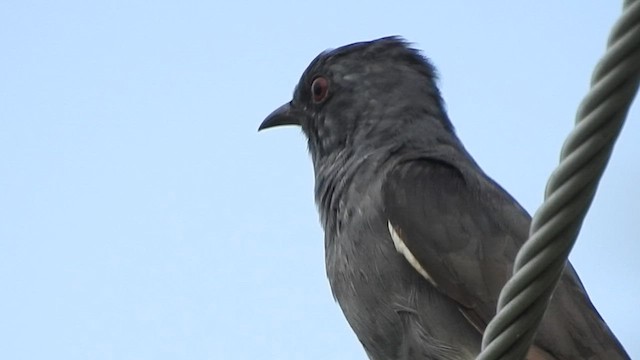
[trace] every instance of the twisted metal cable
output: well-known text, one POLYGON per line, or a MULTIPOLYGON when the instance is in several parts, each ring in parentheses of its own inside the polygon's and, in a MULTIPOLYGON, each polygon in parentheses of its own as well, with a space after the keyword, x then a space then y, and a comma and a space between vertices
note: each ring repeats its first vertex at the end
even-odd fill
POLYGON ((594 70, 590 90, 578 108, 575 127, 564 143, 559 164, 550 177, 545 193, 545 200, 532 219, 529 238, 517 254, 514 266, 514 275, 505 285, 498 300, 497 315, 488 325, 483 336, 482 351, 477 360, 510 359, 524 359, 534 337, 550 299, 562 273, 568 256, 575 242, 585 216, 595 194, 597 186, 606 166, 638 87, 640 78, 640 0, 625 0, 622 15, 613 27, 607 45, 607 51, 594 70))

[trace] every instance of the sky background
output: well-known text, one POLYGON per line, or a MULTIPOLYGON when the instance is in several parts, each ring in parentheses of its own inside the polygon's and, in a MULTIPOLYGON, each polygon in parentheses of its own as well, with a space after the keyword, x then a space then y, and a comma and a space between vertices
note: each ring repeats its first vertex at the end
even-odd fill
MULTIPOLYGON (((423 1, 407 2, 181 1, 0 1, 0 359, 366 359, 362 349, 333 300, 324 271, 323 238, 313 200, 313 173, 301 130, 291 127, 257 133, 258 124, 276 107, 289 100, 302 71, 321 50, 389 35, 402 35, 425 52, 439 70, 441 88, 457 132, 481 166, 532 212, 540 205, 548 176, 557 163, 561 144, 572 126, 575 110, 586 92, 593 67, 604 51, 609 30, 621 11, 620 1, 423 1)), ((638 218, 640 211, 640 110, 636 100, 571 258, 596 306, 632 356, 640 359, 640 310, 638 218)))

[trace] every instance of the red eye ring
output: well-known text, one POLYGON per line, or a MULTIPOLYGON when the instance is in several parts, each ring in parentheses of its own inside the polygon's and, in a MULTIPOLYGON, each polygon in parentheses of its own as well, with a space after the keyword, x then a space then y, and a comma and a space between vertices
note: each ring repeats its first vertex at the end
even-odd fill
POLYGON ((311 88, 311 92, 312 98, 315 103, 319 103, 323 101, 327 98, 328 94, 329 86, 329 82, 326 78, 322 76, 318 76, 312 81, 311 88))

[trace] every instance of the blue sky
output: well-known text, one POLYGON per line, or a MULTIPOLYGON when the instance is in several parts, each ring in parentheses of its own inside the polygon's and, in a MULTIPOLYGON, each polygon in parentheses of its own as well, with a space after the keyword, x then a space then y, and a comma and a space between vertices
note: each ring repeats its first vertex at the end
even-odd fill
MULTIPOLYGON (((439 69, 443 94, 458 134, 483 168, 532 212, 540 205, 547 177, 557 163, 560 146, 571 127, 577 106, 586 91, 593 67, 603 53, 608 33, 622 6, 617 1, 435 2, 274 2, 13 1, 0 2, 0 304, 0 359, 365 359, 365 355, 332 298, 324 272, 323 237, 313 202, 313 176, 304 138, 295 127, 257 133, 256 128, 269 112, 289 99, 302 71, 320 51, 350 43, 395 34, 404 36, 427 55, 439 69)), ((637 324, 640 320, 639 306, 637 221, 640 210, 640 110, 634 105, 571 258, 598 309, 633 357, 640 357, 637 324)))

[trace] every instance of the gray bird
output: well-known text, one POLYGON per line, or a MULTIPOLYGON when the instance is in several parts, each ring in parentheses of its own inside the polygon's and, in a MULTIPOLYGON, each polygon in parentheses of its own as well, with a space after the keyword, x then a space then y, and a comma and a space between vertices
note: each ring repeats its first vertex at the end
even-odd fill
MULTIPOLYGON (((437 87, 435 70, 428 60, 399 37, 388 37, 368 42, 356 43, 322 53, 313 60, 301 77, 291 101, 271 113, 260 126, 260 130, 281 125, 299 125, 307 138, 315 174, 315 197, 325 235, 326 270, 334 296, 370 359, 474 359, 480 350, 482 333, 495 312, 499 292, 511 274, 516 252, 527 238, 531 219, 527 212, 504 190, 484 173, 456 136, 437 87)), ((629 359, 628 355, 595 309, 571 264, 568 262, 527 359, 629 359)))

